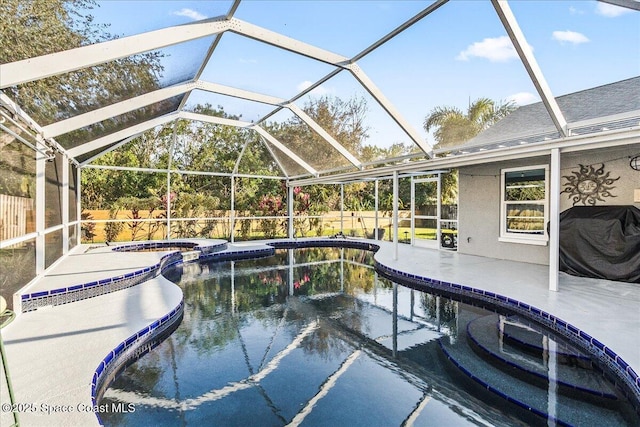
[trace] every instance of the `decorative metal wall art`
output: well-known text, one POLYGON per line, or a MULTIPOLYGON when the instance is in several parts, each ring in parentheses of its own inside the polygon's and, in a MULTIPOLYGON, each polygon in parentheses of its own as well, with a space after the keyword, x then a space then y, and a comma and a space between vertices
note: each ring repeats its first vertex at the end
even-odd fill
POLYGON ((609 192, 615 188, 612 184, 621 177, 614 178, 610 177, 610 172, 604 172, 604 162, 600 167, 596 169, 593 165, 586 165, 579 164, 579 171, 572 171, 572 175, 562 177, 568 181, 563 185, 565 187, 561 193, 566 193, 573 202, 573 206, 579 203, 592 206, 596 205, 598 201, 605 202, 605 198, 612 197, 617 197, 609 192))
POLYGON ((630 160, 629 164, 632 169, 636 171, 640 171, 640 155, 633 156, 630 160))

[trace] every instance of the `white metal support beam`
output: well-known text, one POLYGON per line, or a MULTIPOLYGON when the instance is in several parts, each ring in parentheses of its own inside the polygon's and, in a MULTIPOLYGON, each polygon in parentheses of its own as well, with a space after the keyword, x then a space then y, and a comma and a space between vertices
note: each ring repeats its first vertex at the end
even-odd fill
POLYGON ((249 122, 225 118, 204 114, 182 111, 177 114, 178 118, 209 123, 227 126, 242 128, 250 128, 254 123, 249 122))
POLYGON ((567 136, 567 122, 562 113, 555 99, 533 54, 533 52, 526 40, 522 31, 506 0, 491 0, 496 11, 524 66, 539 94, 555 126, 562 136, 567 136))
POLYGON ((161 89, 123 101, 57 122, 51 124, 43 127, 43 134, 45 138, 55 137, 116 116, 153 104, 184 93, 193 90, 197 85, 193 82, 187 82, 181 84, 161 89))
POLYGON ((393 105, 357 64, 349 64, 347 68, 349 69, 352 74, 360 83, 389 115, 411 139, 412 141, 430 157, 432 157, 432 147, 425 141, 423 141, 421 137, 415 129, 406 121, 393 105))
POLYGON ((138 134, 178 118, 178 113, 172 113, 142 123, 113 133, 86 143, 72 149, 68 150, 70 156, 76 157, 107 146, 111 144, 138 134))
MULTIPOLYGON (((294 96, 293 98, 289 99, 287 103, 292 103, 303 97, 329 80, 345 69, 342 68, 336 68, 330 72, 326 75, 311 85, 294 96)), ((265 121, 271 117, 276 114, 284 108, 281 104, 278 107, 265 115, 261 117, 257 123, 261 123, 265 121)))
MULTIPOLYGON (((34 120, 11 99, 6 95, 0 91, 0 105, 4 105, 7 109, 17 116, 41 137, 43 133, 42 127, 34 120)), ((51 139, 46 142, 61 153, 69 156, 66 149, 58 144, 55 140, 51 139)), ((31 134, 31 132, 24 129, 24 127, 10 117, 7 117, 9 120, 27 133, 31 134)), ((39 144, 36 144, 36 151, 42 148, 37 148, 39 144)), ((77 163, 74 158, 71 162, 77 163)), ((2 78, 1 73, 0 75, 0 81, 2 78)), ((4 113, 1 114, 6 117, 4 113)))
POLYGON ((551 162, 549 175, 549 220, 549 291, 558 291, 559 273, 559 237, 560 203, 561 183, 560 150, 554 147, 551 151, 551 162))
POLYGON ((79 165, 80 168, 84 167, 88 165, 98 158, 126 144, 137 137, 139 135, 135 135, 130 137, 129 137, 101 152, 85 160, 81 163, 79 165))
POLYGON ((292 102, 288 102, 284 99, 267 95, 252 92, 240 89, 200 80, 197 84, 197 88, 211 92, 271 105, 275 105, 288 108, 323 138, 351 163, 356 167, 361 168, 361 162, 357 159, 300 108, 292 102))
POLYGON ((505 161, 549 155, 551 148, 559 148, 562 153, 577 152, 594 149, 618 147, 633 144, 637 144, 640 139, 640 128, 622 130, 604 131, 597 134, 579 135, 532 144, 489 150, 470 154, 416 161, 353 172, 343 173, 315 178, 302 178, 294 180, 293 185, 302 186, 326 183, 334 183, 380 177, 391 174, 396 170, 407 173, 417 171, 430 171, 455 168, 491 162, 505 161))
MULTIPOLYGON (((288 193, 287 203, 288 223, 288 238, 295 238, 294 219, 294 187, 288 185, 287 189, 288 193)), ((293 278, 293 274, 290 274, 290 277, 293 278)), ((289 254, 294 254, 291 250, 289 254)), ((291 267, 294 263, 289 263, 291 267)), ((290 294, 293 295, 293 292, 290 294)))
POLYGON ((89 67, 118 59, 220 33, 226 31, 230 26, 225 16, 148 32, 45 55, 37 57, 0 65, 0 89, 17 85, 89 67))
POLYGON ((340 233, 344 235, 344 184, 340 184, 340 233))
POLYGON ((196 83, 196 88, 207 91, 233 97, 272 105, 280 105, 286 102, 284 99, 240 89, 201 80, 196 83))
POLYGON ((289 176, 286 170, 283 165, 275 154, 272 149, 266 141, 264 137, 260 134, 260 140, 278 166, 280 170, 284 175, 287 179, 289 176))
POLYGON ((379 227, 379 181, 377 178, 375 181, 375 187, 374 194, 375 204, 374 208, 375 212, 374 225, 374 239, 376 240, 380 240, 381 238, 378 231, 379 227))
MULTIPOLYGON (((35 208, 35 227, 37 235, 35 239, 35 262, 36 266, 35 271, 36 275, 41 275, 45 269, 45 237, 44 232, 46 225, 46 199, 45 195, 46 189, 46 167, 47 157, 38 152, 35 153, 36 165, 36 172, 35 183, 36 187, 35 208)), ((45 152, 47 148, 42 140, 39 137, 38 147, 45 152)))
MULTIPOLYGON (((415 246, 415 212, 417 211, 415 203, 415 180, 416 178, 412 175, 410 178, 410 201, 411 211, 410 226, 411 246, 415 246)), ((437 238, 437 232, 436 235, 437 238)))
POLYGON ((317 171, 311 166, 290 150, 279 141, 258 125, 253 125, 251 128, 261 135, 266 140, 277 148, 312 175, 317 176, 319 175, 317 171))
POLYGON ((229 119, 206 115, 188 112, 181 112, 177 115, 181 118, 229 126, 251 129, 255 131, 272 144, 310 173, 316 176, 318 175, 317 171, 307 163, 271 135, 265 130, 259 126, 249 122, 229 119))
POLYGON ((357 159, 336 140, 323 128, 317 123, 300 108, 296 104, 290 103, 285 106, 299 117, 310 127, 324 139, 344 157, 357 168, 362 168, 361 162, 357 159))
POLYGON ((81 177, 82 169, 78 166, 75 171, 76 181, 76 204, 75 204, 77 224, 76 225, 76 245, 82 244, 82 205, 81 201, 82 199, 81 194, 82 190, 81 183, 81 177))
POLYGON ((233 32, 298 54, 329 64, 342 67, 348 63, 349 59, 343 56, 311 45, 249 23, 235 18, 229 20, 229 26, 228 30, 233 32))
MULTIPOLYGON (((202 74, 208 65, 209 61, 222 38, 223 32, 217 34, 214 40, 211 44, 204 58, 201 63, 200 67, 196 73, 194 77, 194 81, 199 80, 202 74)), ((235 13, 239 5, 241 0, 235 0, 227 13, 225 17, 227 19, 231 18, 235 13)), ((180 111, 182 111, 187 102, 191 92, 187 92, 183 98, 178 109, 180 111)))
POLYGON ((63 154, 62 158, 61 185, 61 212, 63 228, 62 231, 62 255, 67 255, 69 248, 69 160, 67 156, 63 154))
POLYGON ((177 115, 181 118, 229 126, 253 129, 255 131, 272 144, 310 173, 317 176, 318 174, 316 170, 271 135, 265 130, 259 126, 249 122, 229 119, 206 115, 188 112, 181 112, 177 115))
POLYGON ((235 180, 234 176, 230 176, 230 191, 231 195, 230 202, 230 242, 234 244, 235 238, 235 184, 235 180))
MULTIPOLYGON (((228 177, 234 176, 237 178, 256 178, 276 180, 282 180, 286 177, 267 175, 234 174, 227 172, 218 172, 202 171, 184 170, 172 168, 171 173, 179 175, 192 175, 205 176, 228 177)), ((122 166, 100 165, 87 165, 83 167, 89 169, 127 171, 164 174, 168 170, 165 168, 160 169, 156 168, 130 167, 122 166)))
POLYGON ((239 169, 240 164, 246 150, 251 140, 247 140, 243 145, 234 165, 234 167, 232 171, 232 174, 237 174, 239 169))
POLYGON ((393 215, 392 217, 393 225, 394 260, 398 260, 399 256, 398 232, 399 212, 399 176, 397 170, 393 172, 393 197, 392 201, 393 209, 393 215))
POLYGON ((351 62, 355 62, 359 60, 381 46, 382 45, 398 35, 436 10, 449 1, 447 0, 437 0, 408 20, 366 48, 351 59, 351 62))

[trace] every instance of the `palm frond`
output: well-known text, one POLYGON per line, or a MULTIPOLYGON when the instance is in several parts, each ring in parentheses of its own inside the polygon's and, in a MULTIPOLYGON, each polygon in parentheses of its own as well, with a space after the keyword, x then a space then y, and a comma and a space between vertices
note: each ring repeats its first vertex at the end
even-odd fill
POLYGON ((457 119, 465 115, 458 109, 454 107, 446 107, 437 107, 431 110, 430 114, 425 118, 423 125, 424 129, 428 132, 434 127, 440 127, 449 120, 453 119, 457 119))

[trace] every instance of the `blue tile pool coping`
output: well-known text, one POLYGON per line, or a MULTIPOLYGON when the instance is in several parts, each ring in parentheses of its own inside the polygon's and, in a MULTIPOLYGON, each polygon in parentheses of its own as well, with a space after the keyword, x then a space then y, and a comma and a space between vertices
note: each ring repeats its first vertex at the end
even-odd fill
POLYGON ((556 425, 566 427, 571 427, 571 425, 566 423, 552 415, 533 407, 523 402, 504 393, 476 376, 457 361, 450 353, 442 343, 442 339, 438 339, 438 343, 439 347, 447 359, 455 366, 466 376, 478 384, 484 389, 516 405, 525 410, 535 414, 543 418, 552 422, 556 425))
POLYGON ((374 266, 378 272, 389 279, 423 290, 438 290, 454 296, 458 295, 485 302, 504 308, 536 321, 565 337, 585 350, 596 359, 618 375, 613 380, 632 402, 637 405, 640 400, 640 377, 620 356, 607 346, 580 329, 553 315, 530 305, 502 295, 480 289, 412 274, 400 270, 394 269, 376 261, 374 266))
MULTIPOLYGON (((93 408, 98 408, 98 402, 103 392, 127 361, 132 360, 136 360, 144 354, 152 349, 158 343, 153 343, 153 339, 161 335, 172 328, 175 328, 180 323, 184 309, 184 302, 182 299, 179 304, 164 316, 138 331, 121 342, 109 353, 104 358, 95 370, 91 383, 91 399, 93 408)), ((99 412, 95 412, 101 426, 103 425, 100 419, 99 412)))
POLYGON ((160 274, 166 269, 182 262, 182 256, 180 252, 172 252, 163 256, 157 264, 132 272, 108 278, 81 284, 77 284, 67 287, 21 295, 21 305, 20 309, 22 313, 31 312, 46 306, 55 306, 75 302, 102 295, 128 288, 147 281, 160 274))
MULTIPOLYGON (((263 247, 245 247, 237 246, 229 249, 226 242, 212 245, 200 244, 190 247, 199 255, 186 261, 179 251, 168 253, 156 264, 137 271, 102 280, 51 290, 22 295, 22 311, 32 311, 47 305, 58 305, 86 299, 140 284, 186 262, 223 261, 269 256, 275 253, 275 249, 315 247, 340 247, 360 249, 376 252, 381 248, 372 240, 341 238, 279 239, 265 242, 263 247)), ((392 280, 420 290, 437 290, 453 296, 465 297, 502 307, 536 321, 574 342, 617 374, 614 381, 635 404, 640 401, 640 378, 633 368, 610 348, 587 333, 559 318, 540 309, 512 298, 481 289, 409 273, 389 267, 376 260, 374 265, 377 272, 392 280)), ((120 365, 124 357, 141 348, 143 344, 166 330, 182 316, 183 302, 166 315, 122 342, 108 354, 96 369, 92 383, 92 400, 95 405, 99 392, 120 365)), ((165 242, 143 242, 125 246, 129 249, 135 246, 141 249, 152 247, 158 248, 171 246, 176 247, 179 241, 165 242)))
MULTIPOLYGON (((514 369, 546 381, 548 377, 534 370, 530 369, 525 365, 516 363, 492 351, 475 337, 471 331, 472 321, 467 324, 466 332, 467 336, 476 347, 482 350, 483 353, 488 355, 506 365, 514 369)), ((556 380, 558 385, 587 394, 597 396, 606 399, 617 400, 617 396, 613 394, 576 385, 557 379, 556 380)), ((571 357, 584 358, 583 356, 577 355, 570 355, 571 357)), ((556 354, 563 355, 567 355, 566 353, 556 352, 556 354)), ((496 323, 496 331, 500 325, 496 323)))
POLYGON ((227 247, 227 241, 218 241, 214 243, 206 244, 199 242, 184 240, 178 240, 174 241, 170 240, 165 240, 163 241, 146 241, 131 243, 113 247, 112 250, 118 252, 131 252, 142 251, 152 249, 169 249, 178 248, 189 249, 192 251, 198 252, 201 254, 209 254, 225 250, 227 247))
MULTIPOLYGON (((142 283, 162 273, 167 269, 173 266, 184 262, 183 254, 179 251, 173 251, 161 257, 158 263, 143 269, 117 276, 81 284, 77 284, 67 287, 21 295, 21 304, 20 311, 24 313, 33 311, 46 306, 55 306, 75 302, 128 288, 142 283)), ((206 258, 213 258, 227 248, 227 241, 217 241, 211 244, 205 244, 201 242, 177 241, 152 241, 121 245, 111 248, 116 252, 134 252, 147 249, 178 248, 189 248, 198 255, 193 261, 206 258)))

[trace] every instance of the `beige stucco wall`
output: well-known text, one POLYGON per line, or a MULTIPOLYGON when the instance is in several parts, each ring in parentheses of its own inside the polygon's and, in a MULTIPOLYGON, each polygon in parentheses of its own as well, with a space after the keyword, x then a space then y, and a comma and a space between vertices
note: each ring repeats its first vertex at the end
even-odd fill
MULTIPOLYGON (((549 264, 548 246, 538 246, 515 243, 499 242, 500 212, 500 181, 501 169, 533 165, 550 164, 550 156, 544 156, 527 159, 460 168, 459 185, 459 227, 458 252, 463 253, 541 264, 549 264)), ((604 173, 610 172, 610 177, 619 179, 612 184, 611 197, 606 198, 605 202, 598 201, 596 205, 634 205, 640 209, 640 203, 634 203, 634 189, 640 189, 640 172, 632 170, 629 165, 630 156, 640 155, 640 142, 627 146, 584 153, 568 153, 561 156, 562 190, 568 181, 564 176, 573 176, 572 172, 580 170, 579 164, 592 165, 597 169, 601 162, 605 164, 604 173)), ((561 194, 561 212, 573 206, 573 202, 568 194, 561 194)))

